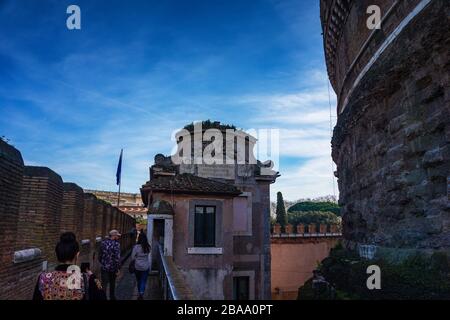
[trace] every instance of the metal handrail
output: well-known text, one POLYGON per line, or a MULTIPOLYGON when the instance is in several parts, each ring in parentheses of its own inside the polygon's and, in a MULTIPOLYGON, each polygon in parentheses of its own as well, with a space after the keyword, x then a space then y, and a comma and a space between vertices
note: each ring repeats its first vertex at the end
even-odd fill
MULTIPOLYGON (((167 263, 166 258, 164 255, 164 251, 161 244, 157 243, 158 252, 159 252, 160 263, 161 281, 167 281, 167 285, 168 292, 163 292, 163 296, 167 298, 169 299, 167 300, 179 300, 179 295, 173 281, 173 278, 170 271, 167 263)), ((166 286, 165 286, 161 283, 163 291, 164 290, 166 286)))

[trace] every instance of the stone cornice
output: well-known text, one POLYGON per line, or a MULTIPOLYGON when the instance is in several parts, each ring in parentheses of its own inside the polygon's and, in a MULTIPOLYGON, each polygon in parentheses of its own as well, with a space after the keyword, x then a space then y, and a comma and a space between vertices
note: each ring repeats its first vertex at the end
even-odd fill
POLYGON ((324 46, 328 73, 331 82, 336 91, 337 91, 336 75, 335 70, 337 46, 344 26, 351 9, 354 0, 333 0, 327 5, 322 2, 322 6, 326 6, 325 11, 326 16, 323 24, 324 46))

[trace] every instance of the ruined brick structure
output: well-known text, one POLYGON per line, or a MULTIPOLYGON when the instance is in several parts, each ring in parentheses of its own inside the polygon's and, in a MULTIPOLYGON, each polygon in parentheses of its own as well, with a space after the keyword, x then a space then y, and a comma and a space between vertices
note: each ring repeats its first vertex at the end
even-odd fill
POLYGON ((81 247, 79 262, 90 262, 93 270, 98 271, 98 264, 95 259, 99 241, 112 229, 111 213, 122 219, 113 226, 122 232, 121 246, 124 254, 130 249, 133 243, 133 229, 136 223, 131 217, 92 195, 85 194, 80 187, 73 183, 64 183, 60 176, 49 168, 29 166, 24 166, 20 152, 0 139, 0 299, 31 299, 37 276, 42 270, 51 269, 57 263, 54 251, 60 233, 66 231, 73 231, 76 235, 81 247))
POLYGON ((381 247, 450 250, 450 209, 447 180, 450 175, 450 92, 449 88, 450 50, 450 2, 446 0, 410 0, 406 1, 384 0, 321 0, 321 17, 323 28, 327 67, 330 80, 338 98, 338 119, 332 142, 332 156, 337 165, 337 173, 343 217, 344 236, 349 247, 359 244, 374 244, 381 247), (370 30, 365 24, 369 15, 365 12, 370 5, 378 5, 381 10, 381 29, 370 30))

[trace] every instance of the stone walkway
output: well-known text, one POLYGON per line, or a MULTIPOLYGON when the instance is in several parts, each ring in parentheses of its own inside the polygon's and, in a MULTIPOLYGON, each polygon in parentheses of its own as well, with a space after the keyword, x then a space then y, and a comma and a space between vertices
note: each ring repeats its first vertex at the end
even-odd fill
MULTIPOLYGON (((122 272, 117 280, 116 293, 116 298, 119 300, 137 300, 138 295, 135 275, 128 272, 128 267, 129 259, 127 259, 123 265, 122 272)), ((161 294, 159 288, 159 278, 157 274, 150 274, 148 278, 146 289, 144 296, 144 300, 161 300, 161 294)))

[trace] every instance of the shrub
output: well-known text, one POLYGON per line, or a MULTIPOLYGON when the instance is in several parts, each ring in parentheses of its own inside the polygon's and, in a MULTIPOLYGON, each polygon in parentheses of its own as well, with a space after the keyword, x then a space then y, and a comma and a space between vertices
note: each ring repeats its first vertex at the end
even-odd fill
POLYGON ((317 211, 313 212, 288 212, 288 219, 289 223, 293 225, 302 224, 308 225, 313 223, 317 225, 324 224, 340 224, 341 221, 339 217, 331 212, 324 212, 317 211))
MULTIPOLYGON (((330 256, 323 260, 320 267, 321 272, 327 280, 336 290, 336 299, 399 299, 403 300, 410 299, 419 299, 423 300, 436 299, 450 299, 450 267, 447 255, 442 252, 437 252, 430 256, 419 253, 412 255, 398 263, 392 263, 380 258, 372 260, 361 259, 356 253, 342 248, 336 248, 331 251, 330 256), (368 265, 378 265, 381 270, 381 290, 369 290, 365 284, 369 275, 366 272, 368 265)), ((300 299, 311 297, 309 285, 307 281, 304 287, 299 289, 300 299)))
POLYGON ((340 216, 340 207, 336 203, 328 201, 326 202, 302 201, 304 202, 299 202, 292 206, 288 209, 288 212, 299 212, 312 211, 331 212, 338 216, 340 216))

